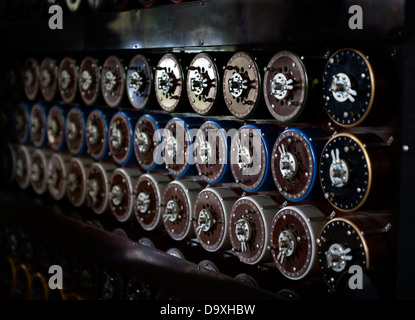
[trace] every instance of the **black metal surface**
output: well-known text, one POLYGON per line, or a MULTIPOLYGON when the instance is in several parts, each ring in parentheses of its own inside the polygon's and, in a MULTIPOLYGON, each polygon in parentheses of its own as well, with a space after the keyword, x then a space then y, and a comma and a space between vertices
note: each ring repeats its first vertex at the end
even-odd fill
POLYGON ((61 52, 127 49, 159 49, 174 48, 178 49, 203 47, 221 51, 234 46, 253 46, 257 49, 263 46, 313 44, 330 42, 344 44, 351 41, 356 44, 395 43, 402 43, 403 37, 405 0, 380 0, 376 1, 360 0, 356 1, 346 0, 337 1, 325 0, 306 1, 298 0, 287 1, 283 0, 201 0, 201 1, 167 5, 150 8, 145 8, 123 12, 111 12, 94 15, 92 20, 90 14, 78 16, 63 16, 63 30, 50 30, 48 23, 49 17, 38 21, 16 21, 0 25, 0 36, 3 52, 61 52), (348 12, 350 5, 361 5, 364 15, 362 30, 351 30, 348 23, 351 16, 348 12))
POLYGON ((415 12, 415 2, 408 0, 405 10, 407 18, 405 27, 411 34, 407 34, 406 43, 402 49, 402 63, 401 67, 402 77, 402 140, 402 152, 400 165, 401 169, 400 180, 400 204, 397 224, 398 230, 398 249, 396 253, 397 264, 396 273, 396 297, 399 299, 415 299, 415 277, 414 273, 415 257, 413 249, 415 246, 415 237, 413 237, 413 227, 415 224, 415 216, 413 213, 414 202, 413 201, 413 190, 415 190, 415 114, 414 110, 415 100, 415 20, 410 18, 414 16, 415 12))

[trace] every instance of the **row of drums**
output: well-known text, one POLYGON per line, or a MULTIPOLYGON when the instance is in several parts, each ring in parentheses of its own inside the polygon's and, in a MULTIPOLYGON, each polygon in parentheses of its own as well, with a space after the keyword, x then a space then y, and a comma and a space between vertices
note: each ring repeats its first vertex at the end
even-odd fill
POLYGON ((145 113, 113 110, 109 108, 85 109, 77 107, 21 102, 17 104, 5 102, 2 107, 4 127, 8 130, 9 141, 15 141, 22 145, 32 145, 38 148, 49 148, 54 152, 66 152, 74 156, 83 156, 96 161, 111 161, 119 166, 134 167, 139 172, 163 171, 176 178, 197 176, 210 185, 236 183, 244 192, 276 191, 289 201, 296 202, 324 198, 335 208, 343 212, 352 212, 363 208, 376 209, 385 205, 386 197, 373 198, 372 194, 378 195, 387 192, 392 170, 388 141, 382 141, 380 137, 371 133, 335 133, 331 136, 326 136, 323 131, 315 128, 288 128, 282 130, 271 123, 241 123, 229 120, 195 117, 184 117, 161 113, 145 113))
POLYGON ((16 153, 16 181, 23 190, 31 186, 39 194, 49 193, 55 200, 67 199, 76 207, 87 205, 97 214, 109 214, 122 223, 136 220, 145 231, 165 230, 172 239, 179 241, 196 238, 203 248, 210 252, 231 250, 243 263, 252 265, 274 261, 275 265, 287 278, 296 280, 322 273, 329 286, 334 289, 338 281, 351 265, 358 265, 363 268, 384 263, 389 251, 387 238, 385 234, 388 230, 387 217, 359 214, 354 214, 343 217, 329 216, 318 207, 310 204, 291 205, 279 204, 272 195, 240 193, 240 189, 230 186, 213 187, 194 179, 172 179, 169 175, 160 173, 143 173, 136 168, 121 167, 111 162, 95 161, 89 158, 77 157, 62 152, 58 153, 23 145, 9 145, 16 153))
POLYGON ((374 104, 380 109, 386 101, 382 87, 383 75, 378 71, 376 79, 372 64, 362 52, 354 49, 340 49, 328 57, 301 57, 290 51, 281 51, 270 57, 264 54, 258 58, 247 52, 237 52, 229 56, 225 53, 214 56, 204 52, 195 55, 167 53, 160 57, 151 57, 141 54, 123 58, 112 54, 103 60, 89 56, 80 60, 66 55, 60 62, 51 57, 46 57, 39 61, 34 58, 28 58, 22 64, 16 59, 10 60, 10 95, 17 98, 21 92, 29 101, 42 100, 47 103, 80 103, 88 106, 105 105, 114 108, 132 108, 138 110, 162 110, 173 113, 191 112, 201 115, 225 115, 224 109, 231 116, 241 119, 255 118, 260 119, 269 118, 284 123, 315 121, 322 112, 324 106, 331 120, 338 125, 344 127, 354 127, 360 125, 369 115, 374 104), (157 60, 153 68, 153 60, 157 60))

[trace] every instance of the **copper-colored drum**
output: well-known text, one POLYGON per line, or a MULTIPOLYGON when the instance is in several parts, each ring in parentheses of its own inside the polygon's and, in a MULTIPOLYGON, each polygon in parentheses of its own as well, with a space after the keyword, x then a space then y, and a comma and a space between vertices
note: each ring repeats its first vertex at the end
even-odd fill
POLYGON ((227 187, 218 187, 214 188, 205 188, 198 194, 193 211, 193 226, 196 235, 200 243, 204 249, 210 252, 213 252, 221 250, 226 250, 230 248, 229 233, 229 224, 230 214, 233 204, 239 197, 233 190, 227 187))
POLYGON ((51 102, 55 100, 57 96, 58 90, 58 66, 56 61, 50 57, 47 57, 42 60, 40 67, 39 77, 40 83, 40 89, 43 99, 47 102, 51 102))
POLYGON ((191 238, 195 235, 192 223, 192 214, 196 198, 199 193, 202 189, 202 187, 198 182, 189 180, 176 181, 176 180, 169 183, 166 187, 163 197, 163 220, 165 229, 171 238, 178 241, 191 238))

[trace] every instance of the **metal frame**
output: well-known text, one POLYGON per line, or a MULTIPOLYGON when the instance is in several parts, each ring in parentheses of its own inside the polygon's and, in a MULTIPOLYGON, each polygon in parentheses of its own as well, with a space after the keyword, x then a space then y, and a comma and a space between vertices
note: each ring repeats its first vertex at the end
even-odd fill
MULTIPOLYGON (((328 45, 361 45, 373 47, 395 47, 398 53, 402 53, 402 64, 399 73, 402 77, 402 90, 399 94, 402 110, 402 151, 401 166, 399 206, 396 219, 398 232, 397 247, 396 294, 397 298, 409 299, 414 298, 415 274, 414 269, 415 257, 412 253, 415 246, 415 239, 412 235, 415 222, 412 199, 415 188, 415 135, 413 107, 415 103, 414 89, 415 43, 415 22, 410 22, 415 13, 415 2, 410 0, 379 0, 375 1, 357 0, 317 0, 313 1, 301 0, 203 0, 199 1, 141 9, 124 12, 111 12, 94 15, 64 16, 63 30, 49 30, 47 19, 24 22, 20 21, 0 23, 0 39, 2 43, 0 54, 7 54, 82 52, 103 52, 113 50, 151 50, 151 52, 180 51, 233 51, 241 47, 257 50, 288 46, 292 47, 328 45), (365 13, 363 30, 349 30, 348 25, 349 14, 347 9, 354 4, 361 5, 365 13)), ((192 273, 194 266, 184 264, 187 275, 192 273)), ((138 254, 131 263, 147 263, 141 261, 138 254)), ((13 203, 11 209, 16 210, 13 203)), ((118 241, 115 246, 121 245, 118 241)))
POLYGON ((237 46, 253 46, 257 48, 288 44, 296 46, 300 44, 337 43, 353 42, 362 44, 399 43, 403 41, 403 32, 405 17, 405 0, 352 1, 348 0, 317 0, 313 1, 297 0, 203 0, 172 5, 167 5, 122 12, 112 12, 93 15, 88 14, 77 16, 64 15, 62 30, 50 30, 48 24, 48 17, 38 21, 12 22, 0 25, 0 38, 3 44, 1 52, 58 52, 144 49, 177 50, 207 49, 220 51, 229 50, 237 46), (360 5, 365 13, 363 30, 349 30, 348 21, 351 16, 348 12, 349 7, 354 4, 360 5))

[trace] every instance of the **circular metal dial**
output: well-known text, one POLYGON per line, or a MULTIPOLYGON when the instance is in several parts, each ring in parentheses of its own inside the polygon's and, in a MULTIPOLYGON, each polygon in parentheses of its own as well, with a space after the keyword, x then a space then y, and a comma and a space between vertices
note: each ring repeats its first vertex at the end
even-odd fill
POLYGON ((364 269, 369 268, 369 253, 367 244, 365 238, 362 234, 362 230, 351 220, 344 218, 335 218, 326 224, 323 229, 318 240, 318 260, 324 279, 332 290, 336 290, 336 285, 341 276, 346 273, 351 265, 359 265, 364 269))
POLYGON ((248 192, 254 192, 268 187, 268 181, 270 177, 270 154, 272 146, 268 141, 264 139, 263 134, 259 128, 253 125, 243 125, 233 137, 231 142, 230 161, 231 169, 234 179, 240 186, 244 190, 248 192))
POLYGON ((109 205, 112 212, 115 218, 120 222, 124 222, 133 218, 134 216, 133 212, 134 212, 133 208, 135 200, 133 194, 133 190, 135 183, 135 179, 139 176, 139 171, 132 169, 116 168, 111 177, 110 185, 109 190, 109 205))
POLYGON ((181 176, 187 173, 192 162, 193 152, 193 145, 187 122, 180 118, 175 117, 168 121, 162 135, 162 156, 167 169, 169 173, 175 176, 181 176))
POLYGON ((196 134, 195 146, 196 158, 196 166, 199 173, 207 183, 217 183, 223 180, 226 180, 229 170, 229 148, 227 134, 218 122, 212 121, 206 121, 200 127, 196 134))
POLYGON ((137 219, 142 228, 146 230, 153 230, 162 226, 163 225, 162 218, 161 220, 163 210, 161 204, 166 185, 171 181, 167 176, 156 174, 143 174, 138 179, 134 189, 134 198, 135 196, 134 211, 137 219))
POLYGON ((30 180, 32 188, 36 193, 40 195, 45 193, 47 189, 47 167, 49 155, 41 149, 36 148, 33 152, 31 156, 30 180))
POLYGON ((316 148, 310 141, 310 137, 304 131, 297 129, 288 129, 280 134, 275 143, 273 148, 271 170, 274 181, 280 193, 287 199, 293 201, 300 201, 308 199, 318 177, 318 161, 322 147, 316 148))
POLYGON ((346 133, 334 135, 327 143, 322 152, 320 162, 320 179, 325 198, 337 209, 346 212, 356 211, 363 205, 368 198, 372 183, 372 175, 371 160, 368 153, 362 143, 356 136, 346 133))
POLYGON ((72 107, 69 111, 66 118, 66 124, 65 128, 66 132, 65 137, 66 135, 66 141, 68 149, 73 155, 77 155, 82 154, 86 146, 86 116, 84 113, 84 111, 77 107, 72 107))
POLYGON ((112 114, 105 114, 102 110, 98 109, 94 109, 88 116, 86 123, 85 133, 86 137, 86 143, 89 154, 96 160, 100 160, 106 157, 108 153, 109 144, 108 137, 109 124, 112 114))
POLYGON ((116 168, 114 164, 106 163, 102 163, 94 162, 90 167, 87 174, 87 203, 90 208, 97 214, 101 214, 106 211, 109 207, 109 203, 108 196, 110 191, 109 184, 109 177, 116 168))
POLYGON ((109 127, 108 137, 109 141, 109 147, 112 157, 117 164, 123 165, 128 163, 133 153, 133 147, 134 149, 133 140, 133 126, 136 124, 132 124, 129 116, 125 113, 120 111, 115 114, 112 118, 109 127))
POLYGON ((16 171, 15 178, 18 185, 21 189, 25 189, 29 186, 30 182, 31 155, 28 147, 21 145, 19 145, 16 152, 16 161, 15 165, 16 167, 16 171))
POLYGON ((91 163, 89 159, 82 159, 73 157, 69 162, 67 170, 67 195, 69 200, 75 207, 79 207, 86 202, 87 186, 87 172, 91 163))
POLYGON ((229 234, 232 247, 238 258, 243 262, 247 264, 256 264, 263 261, 272 260, 271 252, 266 248, 269 243, 269 238, 272 219, 277 210, 277 205, 269 196, 247 196, 238 199, 234 204, 231 211, 229 225, 229 234))
POLYGON ((352 49, 343 49, 334 53, 329 59, 326 65, 323 76, 323 97, 326 110, 331 119, 340 126, 347 127, 351 127, 359 125, 368 115, 372 107, 375 93, 375 79, 371 65, 367 58, 359 51, 352 49))
POLYGON ((204 249, 210 252, 214 252, 223 249, 227 249, 230 244, 229 239, 229 217, 233 203, 239 198, 231 188, 205 188, 197 196, 193 212, 193 226, 196 235, 204 249))
POLYGON ((41 93, 43 97, 46 102, 51 102, 56 98, 58 86, 58 67, 55 60, 49 57, 47 57, 42 60, 40 67, 39 76, 39 80, 41 93))
POLYGON ((25 95, 28 100, 35 100, 38 94, 39 90, 39 74, 40 70, 39 66, 38 61, 33 58, 28 58, 25 62, 23 68, 23 82, 25 95))
POLYGON ((192 212, 195 200, 198 194, 201 190, 201 186, 197 182, 184 180, 185 181, 171 181, 166 187, 163 197, 163 205, 164 209, 163 214, 163 221, 165 229, 172 239, 177 240, 181 240, 195 236, 194 235, 194 230, 192 226, 192 212))
POLYGON ((274 118, 281 122, 288 123, 296 120, 302 113, 307 100, 308 90, 308 80, 305 67, 300 58, 292 52, 286 51, 281 51, 274 55, 268 64, 264 77, 264 97, 268 109, 274 118))
POLYGON ((48 162, 47 171, 47 175, 48 189, 50 194, 55 200, 59 200, 63 199, 66 194, 67 163, 67 162, 63 155, 57 153, 53 153, 50 158, 48 162))
POLYGON ((173 112, 177 110, 181 98, 183 94, 183 90, 184 76, 181 64, 177 57, 172 54, 165 54, 159 61, 154 74, 154 84, 157 101, 162 109, 169 112, 173 112))
POLYGON ((28 104, 24 102, 21 102, 16 105, 14 119, 15 117, 15 132, 17 141, 21 144, 25 144, 29 142, 30 140, 30 108, 28 104))
POLYGON ((152 92, 153 80, 152 70, 146 57, 140 54, 133 56, 130 62, 127 73, 126 78, 126 82, 127 93, 129 100, 134 108, 141 110, 145 109, 147 106, 152 92))
POLYGON ((117 56, 111 55, 105 61, 102 67, 101 74, 101 87, 102 95, 107 105, 111 107, 115 107, 119 106, 124 96, 125 90, 125 73, 124 66, 122 62, 117 56))
POLYGON ((48 142, 51 148, 55 151, 59 151, 63 149, 66 142, 65 135, 66 110, 65 112, 61 106, 55 105, 49 110, 47 120, 47 134, 48 142))
POLYGON ((30 130, 31 140, 35 147, 41 147, 46 144, 47 140, 48 140, 47 133, 46 125, 47 121, 47 112, 45 108, 42 104, 36 104, 32 106, 30 114, 30 130))
POLYGON ((79 68, 78 85, 79 92, 82 99, 85 104, 89 106, 93 105, 98 99, 101 93, 100 83, 101 83, 100 77, 101 75, 100 67, 98 61, 92 57, 88 56, 82 60, 79 68))
POLYGON ((249 55, 243 52, 238 52, 233 55, 228 62, 224 70, 223 81, 223 95, 227 106, 231 113, 238 118, 246 118, 250 116, 258 104, 261 92, 261 83, 260 74, 256 63, 249 55))
POLYGON ((77 95, 78 83, 78 68, 75 60, 69 57, 65 57, 61 62, 59 66, 58 73, 58 86, 61 97, 65 103, 72 103, 75 99, 77 95))
POLYGON ((313 206, 306 205, 304 206, 289 206, 282 209, 276 214, 273 220, 270 238, 273 259, 278 269, 289 279, 298 280, 307 276, 317 265, 317 250, 315 240, 319 235, 325 223, 323 219, 323 213, 313 206))
POLYGON ((195 56, 191 62, 187 72, 187 95, 190 103, 195 112, 202 115, 205 115, 209 113, 214 105, 217 98, 219 81, 219 75, 216 64, 208 54, 204 53, 200 53, 195 56))
POLYGON ((155 115, 145 114, 138 119, 134 131, 134 150, 137 161, 142 168, 146 170, 154 170, 161 162, 161 142, 162 136, 161 132, 165 122, 167 122, 169 118, 165 117, 162 115, 155 115))

